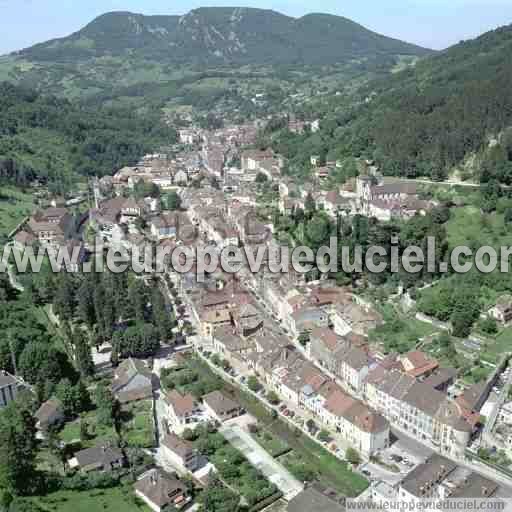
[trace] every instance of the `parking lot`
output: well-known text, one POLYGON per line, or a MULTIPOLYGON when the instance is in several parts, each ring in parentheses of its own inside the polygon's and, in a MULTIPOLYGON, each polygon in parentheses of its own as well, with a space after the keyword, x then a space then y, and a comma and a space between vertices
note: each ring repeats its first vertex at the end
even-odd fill
POLYGON ((373 462, 369 462, 360 467, 360 471, 368 478, 376 481, 383 480, 393 485, 398 483, 417 466, 422 463, 433 453, 430 449, 399 432, 393 431, 393 434, 396 439, 394 443, 388 448, 380 453, 381 464, 373 462))

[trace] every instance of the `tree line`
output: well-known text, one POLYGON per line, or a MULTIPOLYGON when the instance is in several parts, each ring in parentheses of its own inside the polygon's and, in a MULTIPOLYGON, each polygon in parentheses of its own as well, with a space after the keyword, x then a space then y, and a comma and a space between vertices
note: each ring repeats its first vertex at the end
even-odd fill
POLYGON ((150 111, 142 115, 125 108, 89 107, 51 96, 42 95, 32 90, 7 83, 0 83, 0 114, 2 121, 0 128, 0 180, 20 185, 25 185, 35 179, 52 182, 61 179, 63 174, 90 176, 106 175, 123 166, 136 163, 141 155, 176 141, 176 131, 162 123, 160 111, 150 111))

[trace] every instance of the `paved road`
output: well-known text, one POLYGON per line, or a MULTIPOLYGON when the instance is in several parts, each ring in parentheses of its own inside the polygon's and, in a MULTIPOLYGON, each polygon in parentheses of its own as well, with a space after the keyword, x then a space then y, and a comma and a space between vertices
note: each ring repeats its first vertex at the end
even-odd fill
POLYGON ((509 394, 512 384, 512 372, 510 372, 509 376, 506 383, 502 389, 497 401, 493 408, 493 409, 486 422, 482 436, 482 439, 491 441, 492 437, 492 429, 493 431, 500 410, 508 398, 509 394))
POLYGON ((229 442, 236 448, 241 451, 253 466, 261 471, 266 476, 268 480, 276 485, 283 493, 286 500, 289 501, 303 490, 303 484, 297 480, 279 463, 258 444, 250 435, 235 424, 231 424, 220 427, 220 431, 229 442))
MULTIPOLYGON (((398 445, 411 460, 420 456, 426 459, 430 454, 436 452, 437 448, 427 442, 421 441, 421 442, 414 438, 409 437, 408 433, 393 425, 392 431, 399 441, 398 445)), ((503 485, 508 487, 512 485, 512 480, 487 467, 475 462, 462 461, 459 459, 452 459, 458 464, 469 468, 486 476, 486 477, 496 481, 503 485)), ((239 387, 243 387, 246 392, 248 389, 237 381, 228 376, 212 365, 210 361, 203 357, 213 370, 220 374, 223 378, 231 381, 239 387)), ((282 419, 300 429, 317 443, 319 441, 315 438, 311 437, 309 433, 292 422, 287 418, 283 417, 282 419)), ((259 300, 259 305, 269 312, 268 306, 265 301, 259 300)), ((251 393, 262 402, 267 404, 271 408, 276 408, 267 403, 261 396, 251 393)), ((303 347, 296 343, 297 348, 307 357, 303 347)), ((276 324, 280 330, 281 326, 271 318, 271 314, 269 315, 271 322, 276 324)), ((252 291, 253 295, 257 296, 253 289, 252 291)), ((192 308, 190 303, 188 307, 192 308)))

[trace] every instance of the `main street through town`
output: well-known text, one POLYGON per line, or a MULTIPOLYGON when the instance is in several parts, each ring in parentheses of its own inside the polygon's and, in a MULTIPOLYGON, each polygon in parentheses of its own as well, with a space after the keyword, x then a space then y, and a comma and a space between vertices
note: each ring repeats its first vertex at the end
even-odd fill
MULTIPOLYGON (((419 440, 394 424, 391 429, 391 446, 378 455, 381 462, 377 464, 376 459, 365 460, 356 470, 370 480, 372 486, 381 481, 394 485, 398 483, 419 464, 423 463, 429 456, 438 451, 437 447, 426 442, 419 440), (408 462, 408 464, 401 463, 397 464, 390 457, 393 453, 408 462)), ((293 411, 295 415, 292 419, 281 414, 278 407, 271 404, 265 399, 265 393, 256 393, 248 388, 245 381, 241 383, 242 374, 235 378, 216 366, 199 351, 196 351, 204 361, 208 363, 211 369, 224 379, 251 394, 269 408, 275 410, 280 415, 281 419, 295 428, 299 428, 302 432, 314 441, 327 449, 326 445, 309 432, 305 425, 308 420, 312 420, 318 423, 318 418, 312 413, 287 402, 283 402, 289 411, 293 411)), ((267 328, 277 334, 287 336, 290 342, 306 359, 326 373, 344 389, 356 398, 361 399, 347 385, 318 365, 316 361, 312 361, 304 347, 297 341, 291 339, 286 330, 277 319, 267 302, 252 286, 245 284, 244 288, 253 296, 255 307, 264 315, 267 328)), ((506 488, 511 488, 510 480, 493 469, 476 462, 466 460, 452 459, 458 464, 480 473, 493 480, 497 481, 506 488)), ((194 328, 195 332, 199 332, 199 325, 193 310, 193 306, 185 293, 181 293, 180 300, 183 307, 182 317, 191 323, 194 328)), ((350 445, 345 439, 331 431, 332 437, 338 449, 333 454, 344 461, 345 451, 350 445)), ((211 340, 201 340, 194 342, 192 337, 189 342, 195 349, 204 344, 211 345, 211 340)), ((175 300, 167 283, 164 284, 171 303, 175 306, 175 300)), ((179 276, 175 276, 177 286, 179 290, 179 276)))

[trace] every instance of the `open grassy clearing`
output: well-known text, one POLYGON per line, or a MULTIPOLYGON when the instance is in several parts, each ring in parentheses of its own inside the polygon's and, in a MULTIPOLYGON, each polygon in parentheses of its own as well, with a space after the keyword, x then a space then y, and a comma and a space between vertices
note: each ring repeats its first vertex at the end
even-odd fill
POLYGON ((130 486, 122 486, 108 489, 101 489, 86 491, 61 491, 50 494, 44 497, 37 498, 36 503, 44 510, 50 512, 89 512, 102 510, 104 512, 150 512, 149 508, 136 498, 130 486))
POLYGON ((403 353, 415 349, 422 339, 435 333, 437 329, 428 323, 419 321, 412 316, 404 314, 390 304, 385 304, 379 309, 385 320, 384 324, 371 331, 370 336, 372 343, 379 344, 385 353, 396 351, 403 353))
POLYGON ((8 234, 25 218, 31 214, 35 206, 34 199, 32 195, 23 192, 13 187, 8 187, 2 186, 0 193, 0 243, 5 242, 8 234))
MULTIPOLYGON (((123 429, 122 432, 123 439, 131 446, 143 448, 153 447, 154 441, 153 419, 151 405, 151 401, 147 400, 130 404, 123 405, 122 410, 123 429)), ((95 411, 91 411, 83 415, 83 419, 77 419, 66 424, 60 434, 61 439, 67 443, 80 440, 80 422, 84 420, 87 424, 87 439, 80 443, 85 447, 89 447, 94 446, 102 442, 115 439, 115 433, 113 427, 106 426, 99 423, 95 411)))

